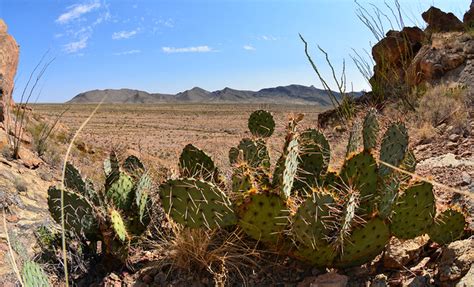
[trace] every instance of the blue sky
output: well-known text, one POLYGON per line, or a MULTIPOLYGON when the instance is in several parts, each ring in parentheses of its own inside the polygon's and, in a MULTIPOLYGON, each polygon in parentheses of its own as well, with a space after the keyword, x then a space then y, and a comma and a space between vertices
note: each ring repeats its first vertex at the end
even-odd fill
MULTIPOLYGON (((211 1, 183 0, 129 0, 0 0, 0 17, 4 19, 20 46, 20 63, 16 80, 16 99, 24 86, 29 75, 44 53, 48 51, 47 59, 56 58, 38 84, 39 102, 63 102, 81 92, 93 89, 118 88, 132 88, 151 92, 174 93, 198 86, 211 91, 226 87, 255 90, 267 87, 292 84, 321 86, 305 57, 303 44, 298 37, 298 33, 302 34, 310 44, 311 53, 325 75, 330 76, 321 54, 316 51, 316 44, 326 49, 339 71, 345 58, 348 81, 352 83, 355 90, 368 89, 367 85, 350 59, 351 48, 361 52, 376 40, 356 16, 356 6, 353 0, 260 0, 248 1, 215 0, 211 1)), ((472 0, 401 0, 407 25, 424 24, 419 15, 432 4, 461 17, 472 0)), ((359 0, 360 4, 366 6, 371 2, 384 7, 382 0, 359 0)))

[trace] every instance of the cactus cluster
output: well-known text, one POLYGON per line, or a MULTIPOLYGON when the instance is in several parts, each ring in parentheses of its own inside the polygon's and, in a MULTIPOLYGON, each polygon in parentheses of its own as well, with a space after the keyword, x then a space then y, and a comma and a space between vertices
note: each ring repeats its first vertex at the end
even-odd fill
POLYGON ((465 217, 459 209, 451 208, 436 216, 435 199, 431 183, 415 181, 404 173, 394 170, 391 165, 413 173, 416 162, 412 151, 408 150, 408 133, 403 123, 392 123, 384 134, 377 153, 379 125, 375 110, 370 110, 362 124, 353 125, 347 149, 347 157, 339 171, 329 170, 329 164, 331 155, 329 143, 320 131, 313 129, 298 131, 298 122, 302 120, 302 116, 297 116, 289 121, 283 151, 272 172, 266 140, 275 131, 275 123, 270 112, 261 110, 251 113, 248 124, 252 137, 244 139, 229 151, 229 160, 233 170, 230 187, 226 188, 210 156, 193 145, 186 146, 180 158, 180 178, 167 180, 159 187, 159 193, 164 210, 173 220, 190 228, 212 228, 239 227, 250 237, 273 246, 283 247, 288 253, 318 266, 343 268, 362 264, 370 261, 383 251, 391 236, 407 239, 428 233, 435 242, 445 244, 461 237, 464 231, 465 217))
MULTIPOLYGON (((96 191, 92 183, 88 179, 84 180, 77 169, 71 163, 66 163, 63 194, 64 218, 65 229, 70 232, 94 244, 99 240, 103 243, 105 254, 121 259, 126 259, 129 241, 144 232, 150 220, 150 198, 148 192, 151 186, 151 181, 145 170, 144 166, 136 156, 129 156, 121 165, 116 155, 113 151, 104 163, 105 184, 103 189, 96 191)), ((52 185, 48 191, 48 206, 53 219, 61 225, 61 189, 52 185)))
MULTIPOLYGON (((275 132, 275 122, 270 112, 260 110, 251 114, 248 123, 251 137, 245 138, 228 152, 232 173, 229 186, 210 156, 192 144, 185 146, 179 159, 179 178, 172 178, 160 184, 159 193, 163 209, 170 218, 188 228, 240 228, 251 238, 317 266, 343 268, 369 262, 383 251, 392 236, 407 240, 427 233, 436 243, 445 244, 462 237, 466 221, 463 212, 454 206, 437 215, 433 187, 429 182, 418 182, 400 170, 414 172, 417 162, 408 144, 408 132, 403 123, 394 123, 389 126, 380 140, 378 134, 380 129, 375 110, 370 110, 363 121, 354 125, 350 133, 346 157, 339 171, 330 169, 331 149, 328 141, 322 132, 315 129, 299 130, 298 123, 304 118, 299 114, 288 121, 282 153, 272 169, 266 140, 275 132)), ((106 253, 122 258, 127 254, 128 244, 132 238, 143 233, 149 222, 150 197, 148 193, 151 182, 142 163, 134 156, 129 157, 121 164, 113 152, 104 163, 105 187, 96 192, 90 181, 83 179, 78 170, 68 163, 66 169, 64 200, 64 222, 66 229, 92 242, 102 241, 106 253)), ((48 202, 50 212, 57 223, 61 222, 61 190, 50 186, 48 202)))

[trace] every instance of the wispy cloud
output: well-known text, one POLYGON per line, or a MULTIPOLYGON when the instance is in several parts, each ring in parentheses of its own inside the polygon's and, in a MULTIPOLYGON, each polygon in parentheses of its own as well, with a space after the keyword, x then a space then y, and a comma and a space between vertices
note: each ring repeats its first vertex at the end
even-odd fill
POLYGON ((89 38, 88 36, 85 36, 80 39, 81 40, 71 42, 64 45, 63 47, 65 52, 68 53, 75 53, 87 47, 87 42, 89 38))
POLYGON ((113 53, 113 55, 118 56, 128 55, 137 54, 141 53, 141 50, 133 49, 135 50, 130 50, 121 52, 113 53))
POLYGON ((215 52, 216 50, 206 45, 202 46, 186 47, 179 48, 173 47, 162 47, 162 51, 166 53, 198 53, 215 52))
POLYGON ((98 1, 94 1, 94 2, 87 4, 79 4, 73 5, 68 7, 67 11, 59 16, 56 20, 57 23, 62 24, 66 24, 72 21, 81 17, 81 16, 101 7, 101 5, 98 1))
POLYGON ((132 30, 130 31, 124 31, 114 32, 112 35, 112 39, 117 40, 123 39, 127 39, 132 37, 137 34, 138 30, 132 30))
POLYGON ((244 50, 251 51, 255 51, 256 49, 251 45, 244 45, 243 48, 244 50))
POLYGON ((160 24, 164 26, 169 28, 173 28, 174 26, 174 21, 170 18, 166 20, 159 20, 159 24, 160 24))
POLYGON ((260 40, 269 41, 275 41, 279 39, 280 38, 269 35, 263 35, 259 37, 260 40))

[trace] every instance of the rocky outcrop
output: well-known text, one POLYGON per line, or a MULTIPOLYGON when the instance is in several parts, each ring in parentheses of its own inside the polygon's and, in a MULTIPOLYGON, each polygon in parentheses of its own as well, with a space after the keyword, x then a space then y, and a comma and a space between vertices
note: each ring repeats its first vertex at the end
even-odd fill
POLYGON ((444 12, 438 8, 434 7, 430 7, 428 10, 422 13, 422 17, 428 25, 425 31, 430 32, 443 32, 460 31, 464 31, 464 26, 462 22, 452 13, 448 13, 444 12))
POLYGON ((385 91, 390 91, 394 89, 392 88, 398 86, 405 81, 406 68, 421 48, 425 39, 425 34, 419 27, 406 27, 399 31, 389 31, 384 38, 375 45, 372 49, 372 55, 375 61, 374 71, 374 75, 371 80, 371 84, 374 90, 385 91))
POLYGON ((19 57, 19 48, 14 38, 7 33, 7 26, 1 18, 0 20, 0 123, 4 122, 9 124, 9 112, 10 108, 13 103, 12 98, 12 94, 14 83, 14 79, 17 69, 19 57))
POLYGON ((470 9, 464 14, 463 18, 463 22, 467 29, 473 29, 474 27, 474 0, 473 0, 470 6, 470 9))

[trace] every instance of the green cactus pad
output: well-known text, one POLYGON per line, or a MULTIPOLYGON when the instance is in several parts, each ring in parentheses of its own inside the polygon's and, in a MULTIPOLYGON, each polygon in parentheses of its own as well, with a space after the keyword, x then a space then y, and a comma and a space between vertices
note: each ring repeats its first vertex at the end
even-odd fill
MULTIPOLYGON (((382 142, 380 152, 380 159, 381 161, 397 167, 400 165, 404 158, 408 148, 408 133, 406 128, 404 124, 400 123, 393 123, 388 129, 385 133, 382 142)), ((382 163, 379 169, 379 174, 382 176, 386 176, 392 173, 393 170, 389 167, 383 164, 382 163)))
POLYGON ((103 165, 104 171, 104 175, 105 173, 106 178, 114 174, 118 175, 120 171, 120 167, 118 158, 115 152, 113 151, 112 151, 109 156, 110 157, 105 160, 104 161, 103 165))
POLYGON ((86 195, 86 185, 79 172, 71 163, 67 162, 66 164, 64 182, 65 187, 70 190, 78 193, 82 195, 86 195))
POLYGON ((212 159, 204 152, 191 144, 187 144, 183 150, 179 159, 179 163, 180 171, 182 177, 187 177, 191 178, 202 179, 208 181, 212 180, 216 171, 216 168, 212 159))
POLYGON ((123 173, 121 173, 117 179, 111 183, 110 187, 107 189, 106 194, 107 198, 112 201, 115 206, 116 207, 122 210, 129 210, 133 201, 133 189, 134 185, 133 181, 131 177, 123 173))
POLYGON ((123 242, 127 241, 128 236, 125 224, 123 219, 121 215, 117 210, 113 209, 110 212, 110 218, 112 225, 112 227, 115 233, 119 239, 123 242))
POLYGON ((452 242, 461 238, 464 232, 464 228, 466 224, 466 220, 464 214, 460 211, 452 209, 447 209, 436 217, 434 223, 428 230, 428 234, 431 240, 441 245, 448 244, 452 242))
POLYGON ((293 185, 298 169, 299 157, 298 159, 299 153, 299 145, 298 140, 295 138, 291 140, 287 148, 287 152, 285 158, 283 174, 282 179, 282 185, 281 187, 282 195, 286 198, 290 197, 292 192, 293 185))
POLYGON ((237 194, 240 194, 248 191, 252 189, 252 188, 256 188, 255 183, 254 173, 252 171, 248 166, 243 165, 238 167, 233 171, 232 180, 232 191, 237 194))
POLYGON ((269 137, 273 134, 275 127, 275 123, 273 117, 270 112, 262 110, 257 110, 250 115, 248 122, 248 127, 251 133, 256 137, 260 137, 264 138, 269 137))
POLYGON ((24 262, 21 272, 22 281, 24 287, 46 287, 51 286, 48 279, 48 275, 44 271, 42 267, 38 263, 28 260, 24 262))
MULTIPOLYGON (((98 232, 98 225, 93 213, 93 209, 85 197, 70 191, 64 189, 64 215, 65 229, 74 231, 77 234, 86 236, 88 238, 94 237, 98 232)), ((59 224, 61 224, 61 190, 51 186, 48 190, 48 207, 52 217, 59 224)))
POLYGON ((391 219, 391 232, 397 237, 401 239, 412 239, 426 233, 430 225, 433 224, 433 219, 435 212, 435 200, 431 184, 426 182, 421 182, 413 185, 407 188, 403 194, 399 196, 393 210, 393 215, 391 219))
POLYGON ((334 264, 338 267, 348 267, 360 265, 367 263, 374 259, 379 254, 383 251, 390 238, 390 231, 388 226, 379 218, 373 218, 366 223, 363 227, 356 228, 352 233, 344 245, 340 259, 334 264))
POLYGON ((324 137, 320 132, 310 129, 301 134, 299 142, 300 143, 299 160, 298 170, 293 189, 303 194, 308 193, 312 187, 314 187, 320 175, 326 173, 328 166, 330 157, 327 153, 329 146, 326 139, 324 137), (320 145, 321 141, 325 146, 320 145))
POLYGON ((272 193, 254 193, 246 197, 244 202, 239 207, 239 224, 245 232, 248 235, 254 239, 264 242, 269 242, 276 243, 280 237, 285 228, 288 224, 288 220, 289 212, 286 207, 285 202, 279 195, 272 193))
POLYGON ((363 123, 362 135, 363 137, 364 150, 371 150, 375 148, 377 144, 377 137, 379 130, 379 126, 376 114, 376 110, 372 108, 367 113, 363 123))
POLYGON ((330 207, 335 201, 332 195, 328 194, 322 194, 318 192, 313 192, 299 207, 292 221, 292 227, 291 231, 295 236, 296 239, 303 244, 314 249, 319 249, 320 246, 323 246, 328 243, 326 239, 329 234, 329 230, 325 227, 328 225, 326 221, 329 215, 329 211, 330 207))
POLYGON ((344 185, 352 188, 356 190, 360 193, 361 206, 360 207, 361 211, 365 211, 366 213, 370 213, 374 207, 373 203, 377 196, 377 165, 375 159, 369 151, 365 151, 354 155, 350 158, 346 160, 340 173, 340 177, 344 183, 344 185))
POLYGON ((235 224, 237 220, 236 216, 232 208, 229 198, 218 187, 213 184, 193 179, 182 179, 178 180, 169 180, 160 186, 159 192, 164 211, 172 217, 177 222, 192 228, 199 228, 203 227, 210 228, 229 226, 235 224))
POLYGON ((350 132, 348 144, 346 150, 346 157, 350 156, 352 153, 356 153, 360 151, 362 145, 362 141, 361 126, 360 122, 355 122, 352 127, 352 128, 350 132))
POLYGON ((335 259, 337 255, 337 253, 333 247, 329 245, 321 245, 316 249, 302 245, 296 250, 294 255, 302 260, 307 262, 316 267, 324 268, 332 266, 335 259))
POLYGON ((242 151, 243 161, 249 165, 253 168, 262 167, 266 169, 270 168, 270 159, 268 151, 265 142, 262 140, 255 140, 244 138, 240 142, 237 148, 232 148, 229 152, 229 159, 231 164, 238 164, 239 152, 242 151))
POLYGON ((145 172, 145 167, 138 157, 137 157, 133 155, 129 155, 124 162, 123 167, 126 172, 131 175, 140 175, 145 172))
POLYGON ((136 187, 135 192, 135 201, 136 205, 138 208, 138 212, 139 220, 142 221, 146 214, 149 200, 148 193, 148 192, 152 185, 151 180, 149 176, 145 174, 140 179, 136 187))

